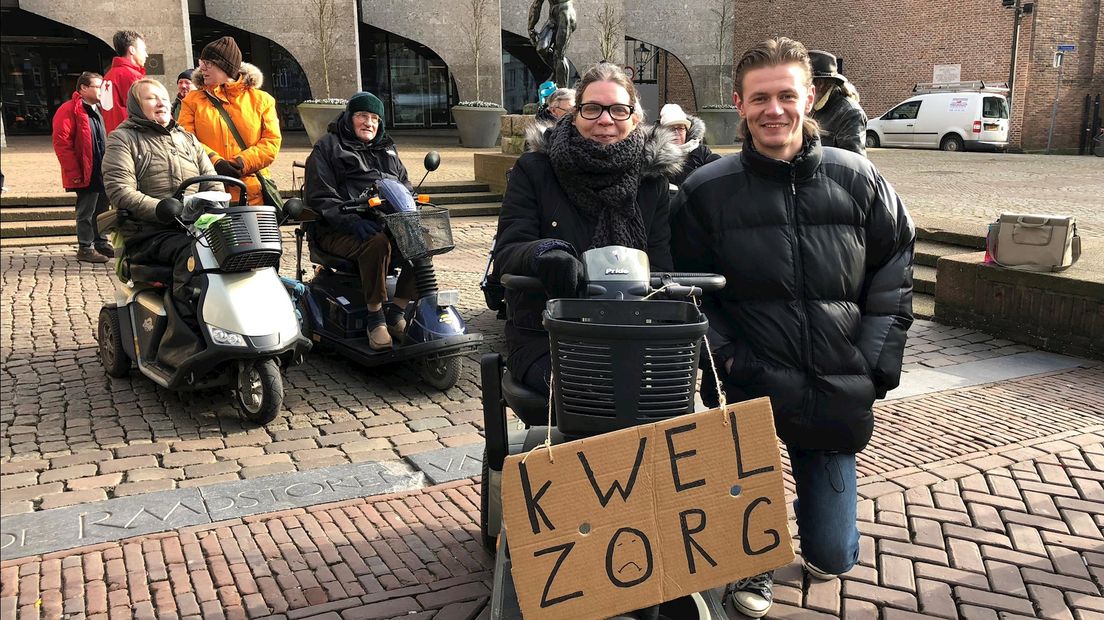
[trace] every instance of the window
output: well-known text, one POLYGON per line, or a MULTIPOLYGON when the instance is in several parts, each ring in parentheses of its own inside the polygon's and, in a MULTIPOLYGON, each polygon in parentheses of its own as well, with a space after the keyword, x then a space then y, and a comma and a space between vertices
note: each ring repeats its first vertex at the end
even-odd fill
POLYGON ((992 118, 1007 119, 1009 115, 1007 100, 1001 97, 984 97, 983 102, 983 118, 992 118))
POLYGON ((911 120, 917 117, 922 101, 917 100, 904 103, 896 107, 886 114, 885 120, 911 120))

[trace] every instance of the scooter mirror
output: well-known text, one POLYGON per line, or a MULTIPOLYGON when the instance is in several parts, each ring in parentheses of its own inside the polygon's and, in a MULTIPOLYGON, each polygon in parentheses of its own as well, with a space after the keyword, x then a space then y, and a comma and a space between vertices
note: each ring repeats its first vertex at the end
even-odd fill
POLYGON ((158 221, 165 224, 169 224, 174 222, 180 217, 183 212, 183 204, 175 198, 169 197, 159 201, 155 209, 155 216, 158 221))
POLYGON ((424 164, 425 169, 429 172, 435 171, 439 167, 441 162, 439 153, 436 151, 430 151, 425 155, 424 164))
POLYGON ((298 220, 304 209, 304 204, 300 198, 290 198, 285 200, 283 208, 286 218, 298 220))

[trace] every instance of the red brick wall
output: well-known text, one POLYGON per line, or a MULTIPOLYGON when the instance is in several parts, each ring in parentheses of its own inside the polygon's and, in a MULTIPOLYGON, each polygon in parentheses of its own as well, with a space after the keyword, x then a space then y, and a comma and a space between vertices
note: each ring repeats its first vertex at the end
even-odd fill
POLYGON ((1022 133, 1021 146, 1026 150, 1044 149, 1047 143, 1051 116, 1055 100, 1059 70, 1053 67, 1053 58, 1058 44, 1076 44, 1076 52, 1064 54, 1061 81, 1052 146, 1056 149, 1075 149, 1079 142, 1085 94, 1098 95, 1104 88, 1104 46, 1099 38, 1104 32, 1099 0, 1064 0, 1063 2, 1045 3, 1033 17, 1034 21, 1028 55, 1018 73, 1027 72, 1031 86, 1024 90, 1022 133))
MULTIPOLYGON (((964 0, 949 6, 911 0, 888 4, 878 0, 825 0, 817 4, 794 0, 775 0, 744 11, 736 23, 734 51, 737 58, 747 47, 769 36, 783 35, 798 39, 812 49, 824 49, 844 58, 846 75, 857 85, 866 113, 873 118, 908 96, 914 83, 931 81, 935 64, 961 64, 961 80, 1008 81, 1013 14, 997 0, 964 0)), ((1099 92, 1104 84, 1104 56, 1098 37, 1104 33, 1099 0, 1065 0, 1053 3, 1041 0, 1034 15, 1025 17, 1021 26, 1015 99, 1013 103, 1012 142, 1018 146, 1022 129, 1024 149, 1044 148, 1057 71, 1050 67, 1056 43, 1075 43, 1078 47, 1077 58, 1067 54, 1063 75, 1063 89, 1055 135, 1055 147, 1075 147, 1084 94, 1099 92)))
POLYGON ((693 85, 689 73, 681 61, 676 56, 663 51, 659 64, 659 74, 657 78, 659 88, 660 106, 669 103, 677 104, 689 113, 696 110, 696 99, 693 89, 693 85))

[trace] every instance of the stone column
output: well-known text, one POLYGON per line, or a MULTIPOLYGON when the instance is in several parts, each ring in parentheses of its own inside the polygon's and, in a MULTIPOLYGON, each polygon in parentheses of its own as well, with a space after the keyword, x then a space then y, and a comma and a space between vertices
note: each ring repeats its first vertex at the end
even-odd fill
POLYGON ((143 35, 149 54, 162 56, 163 62, 159 69, 147 63, 147 76, 158 80, 167 85, 170 93, 175 92, 175 77, 181 71, 192 66, 191 41, 187 0, 146 0, 141 3, 132 3, 120 8, 121 13, 114 10, 114 4, 107 4, 94 0, 73 0, 63 3, 50 0, 20 0, 19 8, 87 32, 103 40, 110 48, 114 33, 123 29, 135 30, 143 35))
MULTIPOLYGON (((363 0, 361 14, 364 21, 373 26, 426 45, 442 58, 448 67, 456 84, 460 100, 473 100, 477 98, 475 82, 475 68, 464 27, 472 22, 471 0, 363 0)), ((489 4, 483 28, 483 44, 479 65, 479 99, 502 104, 501 0, 486 0, 489 4)))
POLYGON ((323 61, 318 40, 318 2, 332 3, 338 15, 332 30, 326 33, 325 38, 336 41, 329 59, 330 97, 346 98, 360 90, 360 77, 359 34, 355 18, 355 0, 205 0, 206 15, 211 18, 267 38, 283 47, 299 62, 309 82, 313 98, 327 98, 323 70, 323 61))

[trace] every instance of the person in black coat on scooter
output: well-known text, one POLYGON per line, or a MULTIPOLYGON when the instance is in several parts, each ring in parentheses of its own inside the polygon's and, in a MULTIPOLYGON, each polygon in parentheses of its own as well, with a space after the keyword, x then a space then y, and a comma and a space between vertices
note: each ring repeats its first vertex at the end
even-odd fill
POLYGON ((553 126, 535 123, 527 137, 527 152, 518 159, 509 176, 498 225, 495 264, 496 275, 511 274, 534 276, 542 281, 548 295, 507 291, 508 316, 505 331, 508 350, 507 365, 513 376, 535 391, 547 393, 550 370, 549 341, 540 318, 547 299, 577 296, 583 273, 579 256, 588 249, 616 244, 647 251, 653 271, 671 269, 669 214, 668 175, 677 174, 685 157, 669 130, 641 124, 644 117, 634 85, 618 66, 603 61, 587 70, 577 89, 577 109, 553 126))
POLYGON ((394 142, 384 131, 384 104, 370 92, 360 92, 349 99, 346 110, 329 127, 328 133, 318 140, 307 160, 303 193, 307 205, 321 214, 322 218, 315 226, 309 241, 328 253, 355 261, 358 265, 365 301, 369 310, 367 330, 370 349, 386 351, 405 329, 404 311, 408 302, 415 294, 415 283, 411 270, 403 270, 398 279, 393 301, 387 303, 386 277, 391 259, 391 242, 382 229, 382 222, 373 214, 341 213, 340 204, 356 198, 382 178, 396 179, 411 190, 407 171, 397 153, 394 142))

